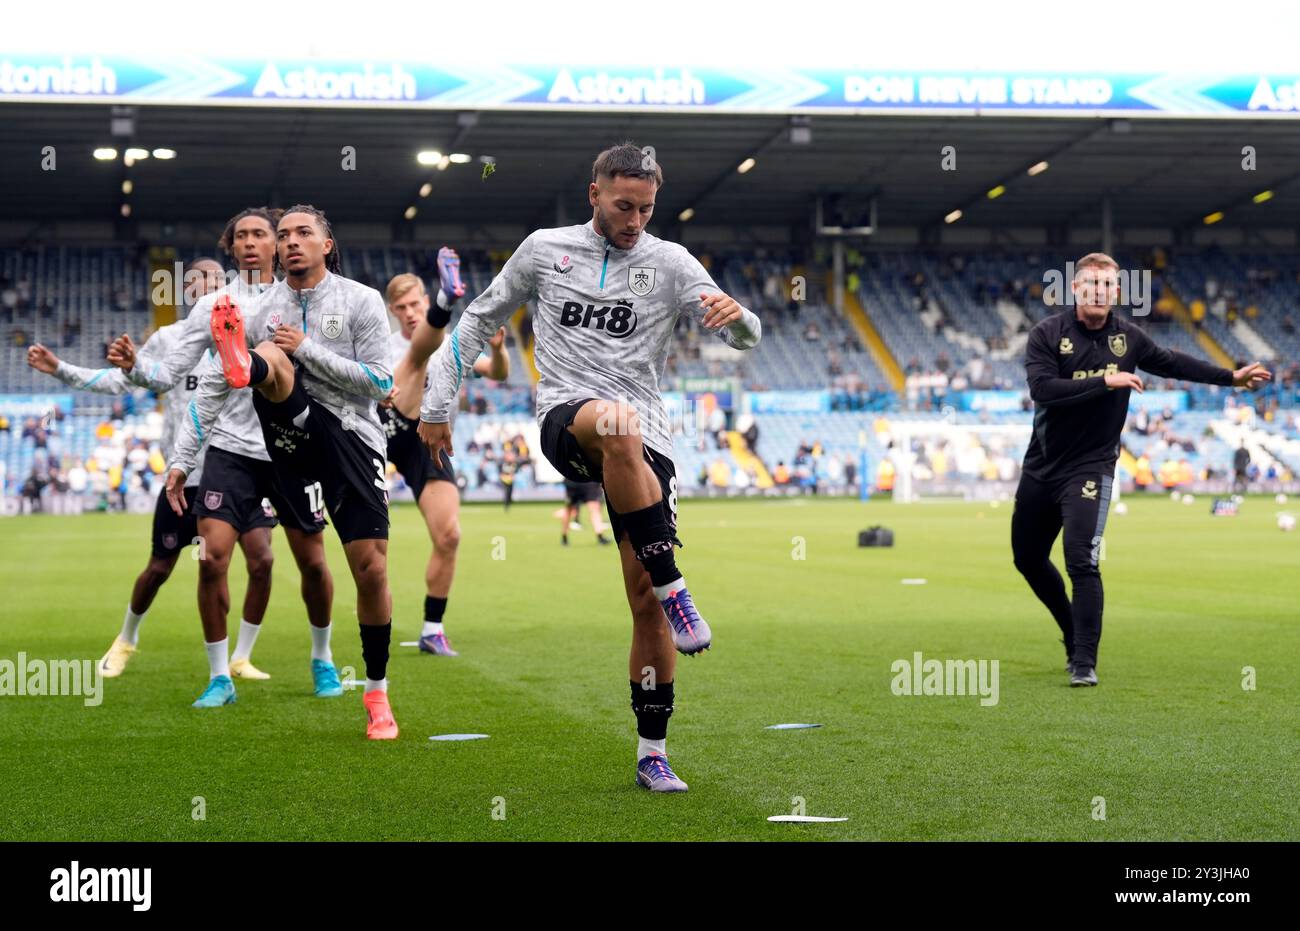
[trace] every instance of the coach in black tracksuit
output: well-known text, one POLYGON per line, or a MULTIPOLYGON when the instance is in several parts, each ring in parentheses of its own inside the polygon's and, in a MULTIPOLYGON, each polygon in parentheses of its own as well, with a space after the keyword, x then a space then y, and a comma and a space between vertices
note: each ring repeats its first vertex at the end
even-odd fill
POLYGON ((1082 279, 1086 292, 1074 307, 1040 322, 1030 331, 1026 353, 1027 381, 1035 408, 1033 434, 1023 464, 1012 522, 1012 543, 1015 565, 1054 617, 1063 634, 1072 685, 1096 685, 1095 669, 1102 624, 1103 590, 1099 570, 1100 550, 1131 389, 1142 390, 1142 382, 1134 373, 1138 367, 1157 376, 1227 386, 1256 387, 1271 377, 1257 363, 1234 372, 1156 345, 1142 329, 1112 312, 1116 266, 1110 258, 1096 254, 1081 259, 1075 283, 1076 296, 1082 279), (1066 569, 1073 586, 1073 600, 1067 597, 1062 577, 1050 560, 1052 545, 1063 528, 1066 569))

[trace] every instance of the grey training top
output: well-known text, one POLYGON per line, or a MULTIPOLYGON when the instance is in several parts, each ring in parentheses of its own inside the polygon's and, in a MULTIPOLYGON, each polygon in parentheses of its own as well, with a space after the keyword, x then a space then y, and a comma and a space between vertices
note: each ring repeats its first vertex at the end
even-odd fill
MULTIPOLYGON (((537 395, 539 424, 552 407, 581 397, 628 401, 639 411, 644 444, 667 456, 672 456, 671 432, 659 387, 678 318, 684 313, 702 321, 701 295, 722 292, 701 264, 683 247, 643 232, 630 250, 619 249, 587 224, 535 231, 525 239, 486 290, 468 306, 455 329, 431 360, 429 381, 420 413, 425 422, 447 422, 461 383, 486 342, 525 301, 534 300, 535 361, 540 375, 537 395)), ((749 349, 761 339, 761 321, 744 308, 741 319, 716 331, 720 339, 736 349, 749 349)))

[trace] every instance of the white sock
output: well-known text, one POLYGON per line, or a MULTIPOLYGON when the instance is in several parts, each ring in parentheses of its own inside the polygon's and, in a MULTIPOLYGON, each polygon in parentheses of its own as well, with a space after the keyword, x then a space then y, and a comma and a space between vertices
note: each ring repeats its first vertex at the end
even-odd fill
POLYGON ((388 688, 388 682, 387 678, 379 680, 374 680, 367 678, 364 691, 368 693, 375 691, 387 692, 388 688))
POLYGON ((658 755, 666 758, 666 739, 656 740, 650 740, 640 737, 638 739, 637 760, 638 762, 645 757, 651 755, 658 755))
POLYGON ((219 676, 229 676, 228 645, 228 639, 224 638, 219 642, 205 644, 210 668, 210 677, 215 678, 219 676))
POLYGON ((656 598, 661 601, 678 591, 685 588, 684 578, 680 576, 676 580, 663 586, 653 586, 654 593, 656 598))
POLYGON ((231 662, 251 659, 251 654, 260 629, 260 625, 253 625, 241 619, 240 626, 235 649, 231 658, 231 662))
POLYGON ((332 623, 323 627, 311 626, 312 648, 311 659, 332 663, 332 654, 330 643, 332 623))
POLYGON ((129 604, 126 610, 123 626, 119 637, 133 646, 137 645, 138 639, 138 632, 139 626, 147 614, 147 611, 138 615, 134 613, 129 604))
POLYGON ((444 633, 443 622, 435 622, 425 621, 422 628, 421 637, 426 637, 444 633))

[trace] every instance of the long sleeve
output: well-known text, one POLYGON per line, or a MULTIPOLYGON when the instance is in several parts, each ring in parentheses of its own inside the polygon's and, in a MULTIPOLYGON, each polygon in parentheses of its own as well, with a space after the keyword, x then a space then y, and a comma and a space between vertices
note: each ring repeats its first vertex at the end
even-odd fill
POLYGON ((1141 369, 1159 377, 1170 378, 1199 383, 1227 386, 1233 385, 1233 370, 1220 367, 1188 355, 1159 346, 1146 334, 1142 334, 1139 348, 1138 365, 1141 369))
POLYGON ((183 323, 173 344, 166 353, 148 354, 149 342, 137 353, 136 365, 125 375, 132 384, 160 393, 170 390, 183 380, 197 366, 212 343, 210 328, 211 310, 215 301, 215 295, 207 295, 196 303, 183 323))
POLYGON ((1059 363, 1041 328, 1036 328, 1031 331, 1026 350, 1026 370, 1030 396, 1035 404, 1046 406, 1059 406, 1079 403, 1108 391, 1103 375, 1079 379, 1059 377, 1059 363))
MULTIPOLYGON (((96 393, 115 395, 127 394, 141 387, 148 388, 159 394, 166 392, 167 388, 155 388, 148 384, 137 384, 123 370, 112 366, 96 369, 87 368, 70 364, 61 360, 53 376, 71 387, 96 393)), ((142 367, 149 368, 167 355, 169 340, 164 338, 164 328, 153 333, 140 349, 137 355, 137 369, 142 367)))
POLYGON ((390 333, 382 298, 374 290, 368 292, 352 323, 352 336, 356 360, 346 358, 330 350, 321 342, 308 337, 303 340, 293 355, 317 377, 342 391, 376 400, 383 400, 393 388, 393 373, 389 341, 390 333))
POLYGON ((231 390, 224 375, 219 362, 214 358, 201 377, 183 418, 178 426, 175 442, 167 470, 179 469, 188 475, 194 471, 200 453, 208 439, 213 425, 225 405, 231 390))
POLYGON ((447 423, 463 378, 468 376, 483 347, 518 307, 536 295, 536 274, 534 268, 534 234, 530 234, 510 258, 486 290, 466 308, 456 328, 434 355, 430 363, 428 384, 423 397, 420 417, 423 422, 447 423))
POLYGON ((73 365, 60 359, 53 377, 72 388, 103 394, 120 395, 136 390, 137 386, 130 382, 122 370, 112 366, 96 369, 73 365))
MULTIPOLYGON (((676 283, 676 299, 680 313, 689 315, 698 322, 702 321, 707 311, 700 301, 701 294, 714 294, 723 292, 697 259, 682 247, 676 283)), ((742 318, 716 331, 717 336, 728 345, 739 350, 748 350, 760 341, 762 332, 761 321, 753 312, 742 306, 742 318)))

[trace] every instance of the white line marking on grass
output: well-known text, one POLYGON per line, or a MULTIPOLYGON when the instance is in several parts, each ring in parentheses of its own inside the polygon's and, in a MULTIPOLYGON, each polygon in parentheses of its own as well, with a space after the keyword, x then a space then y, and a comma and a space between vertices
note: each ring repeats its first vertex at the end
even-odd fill
POLYGON ((787 730, 800 729, 819 728, 823 725, 816 723, 783 723, 766 726, 765 729, 787 730))
POLYGON ((819 823, 842 822, 849 820, 843 817, 825 817, 790 815, 779 815, 777 816, 770 816, 766 819, 770 822, 797 823, 819 823))
POLYGON ((430 736, 428 740, 435 741, 465 741, 482 739, 486 739, 490 736, 486 734, 446 734, 430 736))
POLYGON ((922 585, 927 584, 928 579, 922 578, 905 578, 900 581, 904 585, 922 585))

